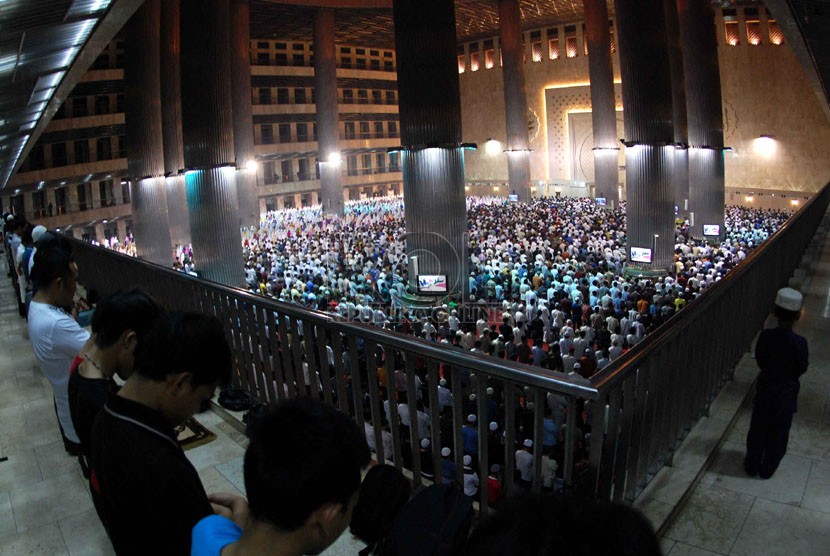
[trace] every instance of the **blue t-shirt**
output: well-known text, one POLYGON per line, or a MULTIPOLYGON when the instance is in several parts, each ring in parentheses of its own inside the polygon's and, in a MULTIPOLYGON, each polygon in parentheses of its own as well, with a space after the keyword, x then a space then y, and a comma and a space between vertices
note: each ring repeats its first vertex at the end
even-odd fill
POLYGON ((242 534, 242 529, 234 522, 224 517, 217 515, 211 515, 200 520, 194 527, 192 534, 191 556, 219 556, 222 549, 226 546, 238 540, 242 534))

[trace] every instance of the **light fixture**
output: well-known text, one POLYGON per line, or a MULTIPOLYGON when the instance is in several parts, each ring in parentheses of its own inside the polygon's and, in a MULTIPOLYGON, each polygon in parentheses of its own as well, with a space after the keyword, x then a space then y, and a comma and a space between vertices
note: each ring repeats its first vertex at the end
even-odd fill
POLYGON ((766 158, 770 157, 776 153, 777 143, 773 136, 764 134, 753 141, 753 148, 755 153, 766 158))
POLYGON ((327 158, 327 162, 332 165, 337 165, 341 164, 342 160, 341 154, 338 152, 331 152, 327 158))
POLYGON ((749 195, 745 196, 745 201, 748 202, 752 202, 754 199, 754 197, 749 195))
POLYGON ((800 202, 798 199, 792 199, 790 202, 791 205, 794 206, 798 206, 800 202))
POLYGON ((245 166, 247 170, 252 171, 252 172, 257 170, 257 162, 252 159, 248 161, 247 162, 245 166))
POLYGON ((492 156, 496 155, 502 152, 502 146, 500 142, 492 138, 488 138, 484 145, 484 150, 486 155, 492 156))

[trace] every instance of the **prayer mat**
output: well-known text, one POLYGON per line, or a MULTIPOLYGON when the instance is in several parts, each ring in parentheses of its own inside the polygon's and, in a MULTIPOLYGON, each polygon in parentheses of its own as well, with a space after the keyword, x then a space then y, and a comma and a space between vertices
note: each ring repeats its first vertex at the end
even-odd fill
POLYGON ((184 450, 188 450, 208 443, 216 439, 216 435, 210 431, 194 418, 191 419, 175 429, 180 447, 184 450))

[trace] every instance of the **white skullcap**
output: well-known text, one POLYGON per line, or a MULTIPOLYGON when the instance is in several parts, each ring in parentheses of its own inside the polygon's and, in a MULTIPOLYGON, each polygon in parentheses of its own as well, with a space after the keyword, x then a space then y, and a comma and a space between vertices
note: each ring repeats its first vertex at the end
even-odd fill
POLYGON ((533 447, 533 441, 530 439, 525 439, 523 443, 524 447, 530 448, 533 447))
POLYGON ((492 431, 496 431, 498 428, 498 423, 496 422, 490 422, 489 425, 489 430, 492 431))
POLYGON ((34 227, 31 233, 32 238, 33 242, 37 243, 43 234, 47 232, 47 228, 43 225, 39 225, 34 227))
POLYGON ((467 417, 467 421, 470 423, 475 423, 477 419, 476 415, 474 414, 469 414, 467 417))
POLYGON ((470 455, 464 455, 462 460, 464 466, 468 466, 471 465, 472 461, 472 459, 470 455))
POLYGON ((425 438, 423 439, 422 439, 420 444, 422 448, 426 449, 427 448, 430 446, 430 440, 426 438, 425 438))
POLYGON ((778 290, 775 301, 775 305, 783 309, 790 311, 800 311, 802 306, 803 298, 802 294, 793 288, 786 287, 778 290))
POLYGON ((446 447, 443 447, 441 451, 441 455, 444 457, 448 457, 450 456, 451 452, 450 448, 446 447))

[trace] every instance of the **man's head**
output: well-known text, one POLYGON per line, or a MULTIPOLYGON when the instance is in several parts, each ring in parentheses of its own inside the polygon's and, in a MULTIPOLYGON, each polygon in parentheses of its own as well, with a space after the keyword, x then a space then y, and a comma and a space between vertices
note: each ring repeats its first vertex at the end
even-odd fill
POLYGON ((95 337, 95 344, 99 349, 114 350, 118 365, 116 371, 119 377, 126 380, 132 372, 134 363, 134 352, 139 339, 146 333, 163 313, 161 306, 147 294, 137 289, 112 294, 99 302, 92 317, 91 323, 92 331, 95 337))
POLYGON ((174 312, 161 317, 139 340, 134 351, 134 373, 131 379, 150 381, 164 384, 163 394, 158 401, 159 409, 173 426, 184 422, 195 414, 212 397, 216 387, 227 385, 231 380, 232 356, 221 322, 213 316, 190 312, 174 312))
POLYGON ((264 417, 254 429, 244 462, 244 477, 251 517, 259 522, 268 524, 281 532, 297 533, 303 538, 305 554, 318 554, 336 540, 349 524, 361 481, 361 469, 369 464, 370 456, 365 437, 353 421, 332 407, 310 399, 296 399, 282 403, 264 417))
POLYGON ((35 256, 32 278, 36 285, 36 291, 43 291, 49 296, 49 302, 59 307, 67 307, 71 305, 77 288, 76 280, 78 273, 77 265, 74 261, 71 252, 57 247, 50 247, 45 249, 38 249, 35 256))

